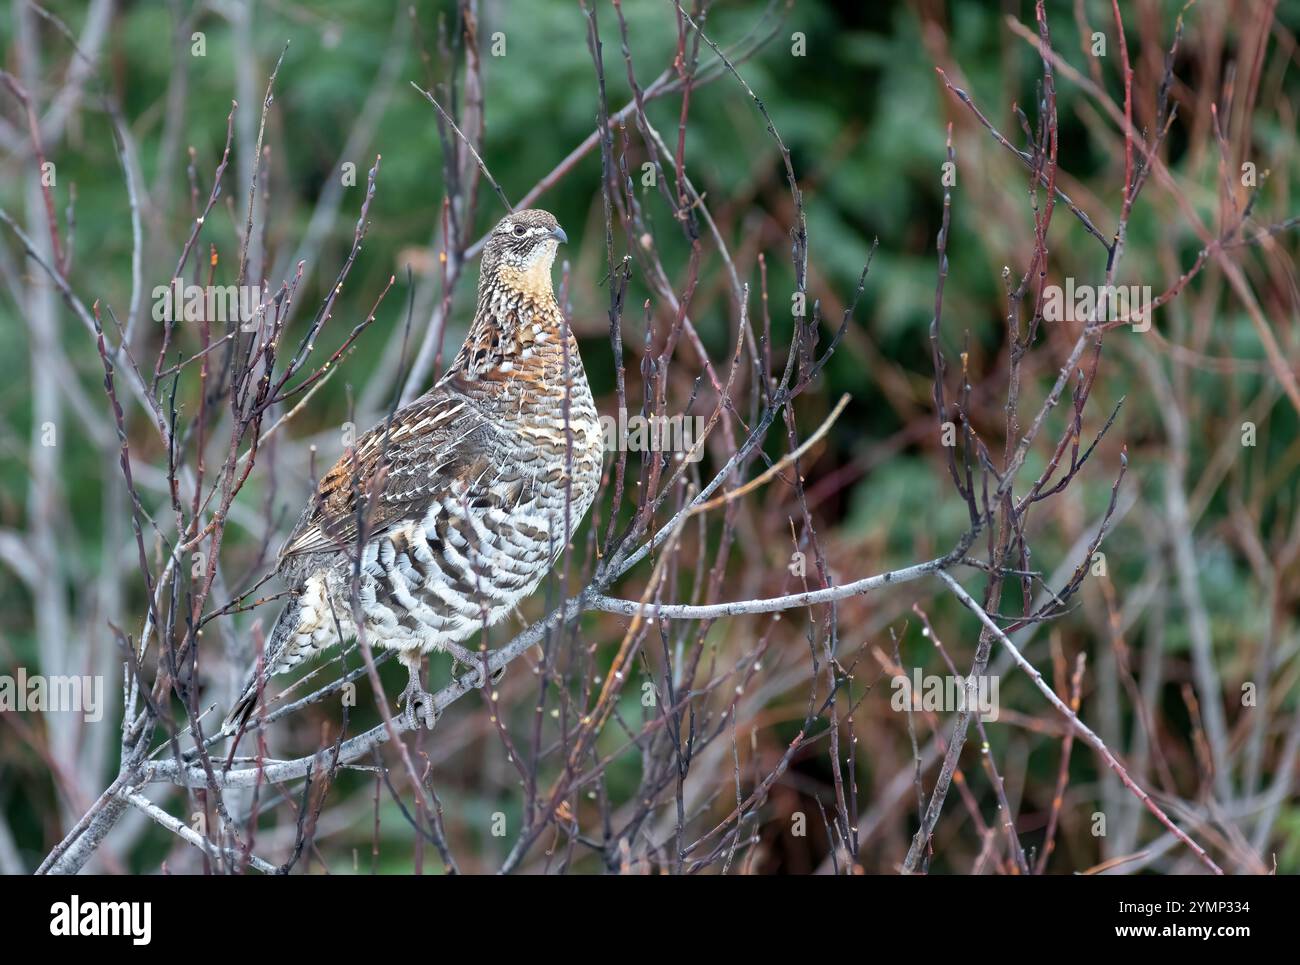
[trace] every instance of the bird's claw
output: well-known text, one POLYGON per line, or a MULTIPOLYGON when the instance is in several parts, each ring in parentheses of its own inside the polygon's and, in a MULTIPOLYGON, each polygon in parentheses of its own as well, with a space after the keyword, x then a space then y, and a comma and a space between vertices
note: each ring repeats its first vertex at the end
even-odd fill
POLYGON ((485 683, 484 672, 484 662, 481 656, 459 647, 448 648, 453 660, 453 675, 454 677, 460 664, 470 669, 477 671, 477 680, 476 687, 482 687, 489 683, 495 686, 503 679, 505 671, 504 665, 488 672, 485 683))
POLYGON ((428 729, 433 728, 439 716, 433 695, 421 687, 417 676, 413 677, 399 697, 404 704, 404 718, 408 728, 413 730, 423 726, 428 729))

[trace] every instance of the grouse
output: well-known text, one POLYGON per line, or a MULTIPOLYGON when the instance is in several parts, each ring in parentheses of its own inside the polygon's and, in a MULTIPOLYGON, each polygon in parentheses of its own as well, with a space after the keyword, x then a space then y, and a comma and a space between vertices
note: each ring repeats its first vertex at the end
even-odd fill
POLYGON ((448 651, 460 662, 481 667, 481 661, 460 644, 479 630, 497 623, 535 589, 551 568, 593 501, 601 478, 603 442, 600 424, 576 342, 554 297, 550 273, 558 244, 568 240, 553 215, 532 208, 507 215, 492 231, 483 250, 474 316, 462 349, 434 387, 365 433, 323 477, 281 552, 277 570, 292 594, 221 730, 234 734, 250 716, 268 679, 357 635, 352 606, 354 575, 366 640, 372 646, 394 649, 410 675, 401 697, 408 726, 434 726, 437 711, 419 676, 424 653, 448 651))

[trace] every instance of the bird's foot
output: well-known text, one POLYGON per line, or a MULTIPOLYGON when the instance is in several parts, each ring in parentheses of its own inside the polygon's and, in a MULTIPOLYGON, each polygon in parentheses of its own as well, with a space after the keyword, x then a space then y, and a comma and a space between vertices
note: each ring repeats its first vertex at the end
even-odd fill
POLYGON ((438 718, 438 714, 433 695, 424 689, 420 681, 418 669, 411 669, 408 684, 399 696, 399 701, 404 703, 404 718, 408 728, 414 730, 422 726, 432 730, 438 718))
MULTIPOLYGON (((486 685, 484 681, 484 660, 482 654, 472 652, 456 644, 446 644, 446 649, 452 656, 454 664, 461 664, 478 672, 478 682, 475 686, 481 687, 486 685)), ((503 679, 505 670, 504 665, 488 673, 487 682, 496 685, 503 679)), ((453 677, 457 667, 453 666, 453 677)))

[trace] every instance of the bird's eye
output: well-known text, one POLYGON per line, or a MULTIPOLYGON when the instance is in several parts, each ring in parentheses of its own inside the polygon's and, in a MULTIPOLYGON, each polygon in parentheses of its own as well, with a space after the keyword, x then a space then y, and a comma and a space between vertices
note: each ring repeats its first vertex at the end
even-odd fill
POLYGON ((513 230, 513 234, 518 237, 523 237, 526 233, 526 228, 520 224, 516 224, 513 230))

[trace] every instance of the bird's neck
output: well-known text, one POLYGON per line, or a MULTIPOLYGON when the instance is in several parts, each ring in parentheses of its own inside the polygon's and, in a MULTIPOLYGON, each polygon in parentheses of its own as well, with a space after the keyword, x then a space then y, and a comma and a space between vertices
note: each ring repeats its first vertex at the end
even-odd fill
POLYGON ((555 297, 552 285, 551 261, 540 259, 530 265, 522 268, 506 265, 497 268, 495 288, 502 289, 515 294, 526 300, 543 304, 555 303, 555 297))
POLYGON ((554 295, 548 267, 528 269, 499 268, 491 284, 480 287, 473 323, 453 367, 468 381, 510 380, 530 375, 539 378, 549 368, 580 365, 576 344, 554 295))

